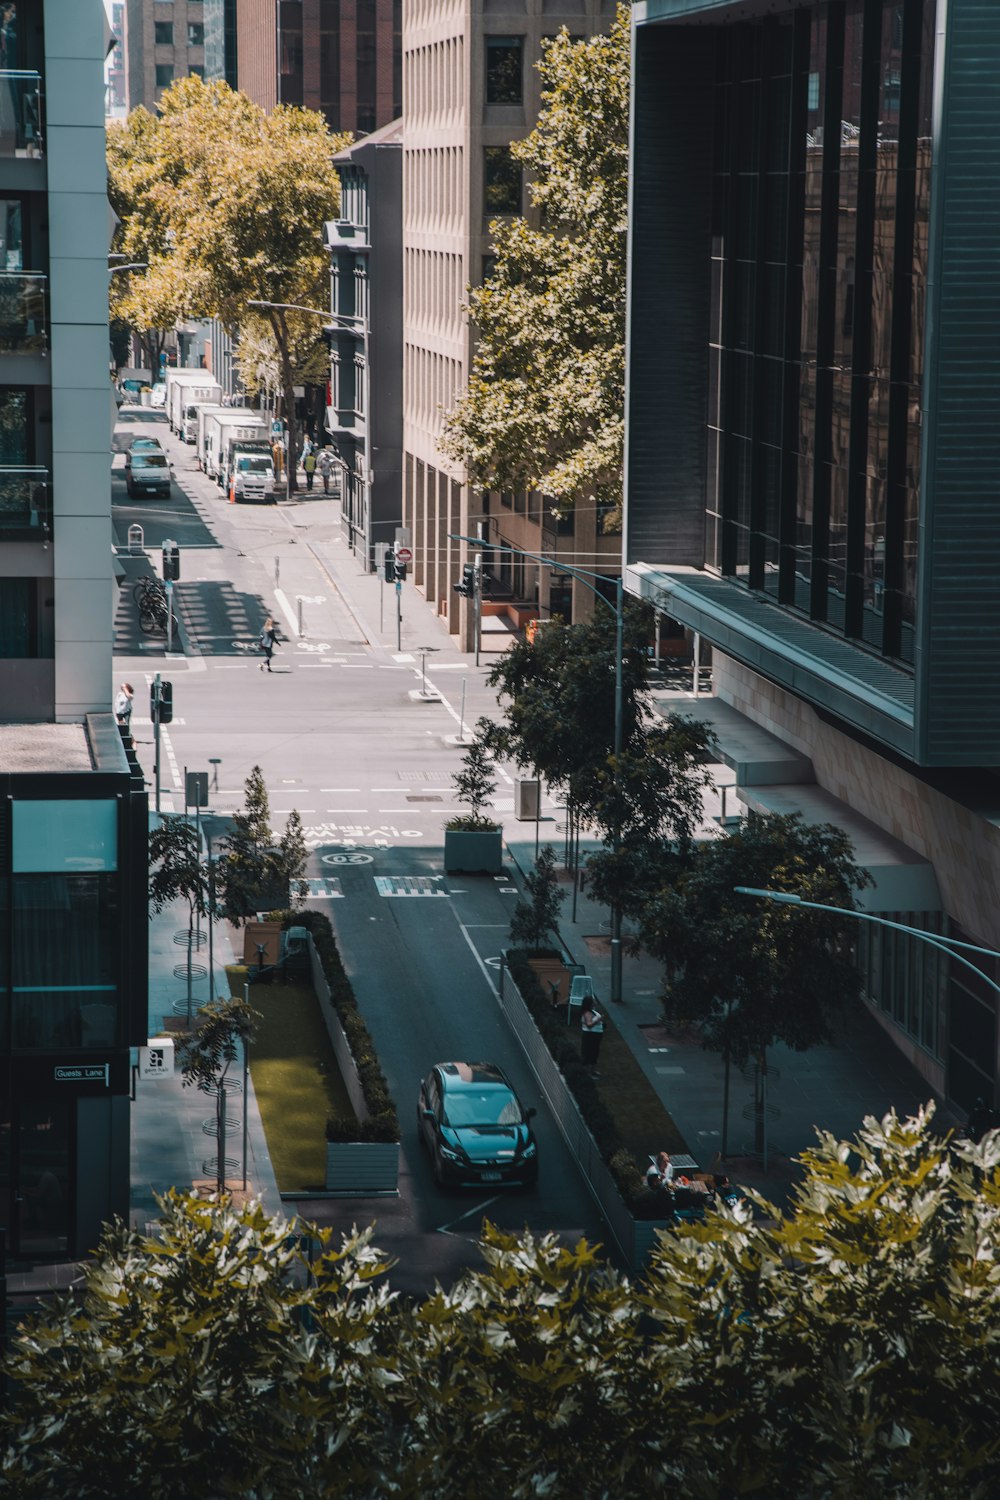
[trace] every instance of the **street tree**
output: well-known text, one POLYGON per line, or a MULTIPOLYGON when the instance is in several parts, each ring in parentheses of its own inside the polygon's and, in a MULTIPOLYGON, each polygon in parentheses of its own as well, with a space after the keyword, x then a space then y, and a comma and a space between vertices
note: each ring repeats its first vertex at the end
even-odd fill
POLYGON ((281 1500, 287 1495, 458 1500, 483 1486, 513 1497, 703 1496, 772 1495, 987 1500, 1000 1489, 1000 1132, 977 1145, 947 1140, 927 1109, 909 1119, 869 1117, 853 1141, 819 1133, 786 1209, 759 1199, 664 1233, 644 1275, 625 1278, 586 1242, 483 1228, 482 1264, 421 1300, 394 1299, 385 1284, 389 1266, 364 1233, 334 1248, 330 1232, 172 1193, 163 1200, 163 1223, 148 1236, 116 1224, 85 1269, 83 1285, 24 1316, 7 1349, 8 1403, 0 1412, 3 1482, 17 1496, 140 1497, 164 1500, 183 1494, 281 1500), (299 1248, 304 1229, 319 1251, 307 1264, 299 1248))
POLYGON ((535 130, 510 150, 527 172, 533 216, 491 222, 494 265, 484 284, 469 289, 468 311, 476 327, 477 343, 469 386, 448 417, 442 448, 464 467, 471 482, 488 490, 537 489, 558 514, 584 503, 609 507, 608 531, 620 525, 624 408, 624 352, 630 51, 630 8, 621 5, 608 35, 577 41, 564 29, 545 46, 538 68, 543 83, 542 106, 535 130))
POLYGON ((510 922, 509 933, 512 944, 532 949, 540 949, 547 938, 557 933, 560 909, 566 895, 558 886, 555 851, 550 844, 545 844, 536 857, 533 869, 524 877, 527 899, 518 898, 510 922))
MULTIPOLYGON (((124 184, 119 196, 124 205, 134 192, 137 205, 119 234, 121 250, 143 243, 150 270, 132 283, 130 294, 136 306, 146 294, 156 292, 166 306, 173 294, 187 316, 218 317, 230 331, 238 331, 247 318, 270 329, 289 430, 290 453, 298 450, 295 416, 296 350, 303 347, 303 318, 283 304, 313 305, 327 291, 329 269, 318 228, 338 212, 340 181, 331 157, 350 138, 331 134, 321 114, 281 104, 269 113, 219 80, 207 83, 192 75, 174 83, 159 99, 159 119, 116 137, 110 164, 124 184), (140 211, 152 213, 155 234, 133 222, 140 211), (136 135, 139 161, 133 174, 129 148, 136 135), (251 310, 250 301, 277 305, 251 310)), ((310 358, 315 354, 315 337, 305 340, 310 358)), ((295 489, 295 465, 289 465, 289 486, 295 489)))
POLYGON ((178 1048, 184 1087, 194 1086, 213 1096, 216 1115, 217 1165, 217 1190, 220 1194, 226 1191, 226 1167, 225 1160, 227 1119, 226 1086, 230 1068, 239 1058, 241 1049, 254 1039, 261 1015, 242 998, 231 997, 210 1002, 197 1011, 193 1030, 179 1039, 178 1048))
POLYGON ((452 777, 456 796, 468 809, 468 813, 449 820, 448 828, 469 831, 489 830, 497 827, 495 818, 486 810, 496 790, 497 784, 492 755, 485 741, 486 721, 480 721, 476 735, 463 756, 461 768, 452 777))
POLYGON ((856 863, 848 835, 832 825, 808 825, 798 815, 766 816, 750 813, 739 828, 699 844, 683 867, 673 869, 660 889, 647 894, 637 917, 642 944, 664 964, 663 1004, 668 1023, 676 1028, 695 1022, 706 1045, 723 1053, 728 1064, 755 1061, 757 1081, 757 1147, 761 1150, 768 1049, 778 1042, 800 1052, 830 1039, 835 1023, 860 995, 862 978, 854 957, 854 923, 833 913, 771 903, 735 893, 739 885, 783 891, 850 911, 856 908, 856 892, 872 883, 871 876, 856 863))
POLYGON ((243 808, 232 815, 229 830, 219 842, 215 873, 220 899, 220 914, 237 927, 262 911, 301 905, 308 893, 305 872, 308 857, 300 815, 294 810, 289 814, 283 834, 276 845, 272 828, 268 792, 261 767, 254 766, 246 779, 243 808))
POLYGON ((185 817, 167 815, 153 830, 149 837, 150 885, 150 904, 153 912, 158 914, 167 906, 182 898, 188 905, 188 930, 186 950, 187 1013, 190 1021, 193 1005, 193 972, 192 959, 196 919, 210 915, 213 903, 209 869, 202 862, 197 831, 185 817))

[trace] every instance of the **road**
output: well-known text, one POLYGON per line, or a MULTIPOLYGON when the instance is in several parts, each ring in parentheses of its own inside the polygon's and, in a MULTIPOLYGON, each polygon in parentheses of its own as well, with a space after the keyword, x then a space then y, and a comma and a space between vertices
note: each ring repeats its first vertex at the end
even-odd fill
MULTIPOLYGON (((300 1206, 305 1215, 343 1228, 377 1218, 377 1241, 399 1259, 394 1285, 418 1293, 479 1259, 475 1244, 484 1215, 499 1225, 607 1241, 607 1233, 495 1001, 495 958, 503 944, 516 892, 510 876, 448 878, 443 871, 443 827, 456 808, 451 778, 463 754, 456 740, 465 682, 465 723, 499 711, 485 680, 490 653, 479 670, 453 646, 444 625, 408 584, 402 595, 401 651, 396 650, 395 590, 364 575, 340 537, 338 504, 317 494, 269 507, 232 506, 194 464, 192 449, 170 437, 160 413, 125 408, 116 448, 139 432, 159 435, 177 470, 170 500, 129 501, 117 470, 113 485, 115 530, 123 548, 130 525, 142 525, 145 545, 158 567, 160 543, 169 536, 181 546, 182 570, 177 595, 191 654, 164 659, 164 642, 138 633, 130 589, 122 590, 116 622, 116 672, 138 688, 133 727, 144 766, 153 766, 148 696, 134 679, 160 672, 173 682, 174 722, 163 732, 163 806, 181 808, 184 768, 211 772, 211 812, 223 816, 242 804, 244 779, 255 764, 264 772, 276 827, 296 807, 306 827, 313 901, 330 915, 360 1004, 400 1113, 403 1130, 400 1198, 389 1202, 312 1200, 300 1206), (507 1070, 525 1104, 538 1106, 540 1181, 537 1190, 454 1194, 438 1188, 416 1140, 416 1084, 436 1060, 494 1059, 507 1070), (281 639, 272 674, 262 673, 253 646, 265 616, 274 615, 281 639)), ((497 805, 511 807, 509 778, 497 805)), ((129 570, 148 566, 144 558, 129 560, 129 570)))

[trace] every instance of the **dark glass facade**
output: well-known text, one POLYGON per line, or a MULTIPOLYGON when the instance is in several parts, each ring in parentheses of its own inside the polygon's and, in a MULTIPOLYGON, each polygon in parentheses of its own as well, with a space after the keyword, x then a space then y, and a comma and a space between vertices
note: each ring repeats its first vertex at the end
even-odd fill
POLYGON ((848 0, 793 12, 757 24, 719 27, 716 34, 715 102, 706 484, 706 564, 857 643, 905 665, 913 663, 921 432, 920 388, 925 325, 934 37, 932 0, 848 0))

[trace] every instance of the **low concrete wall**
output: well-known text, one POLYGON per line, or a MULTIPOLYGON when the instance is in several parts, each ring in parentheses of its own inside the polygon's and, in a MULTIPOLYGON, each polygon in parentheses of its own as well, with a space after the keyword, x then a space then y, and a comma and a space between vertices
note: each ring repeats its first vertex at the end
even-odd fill
MULTIPOLYGON (((399 1144, 378 1142, 327 1142, 325 1190, 336 1196, 351 1197, 397 1195, 398 1188, 399 1144)), ((330 995, 330 991, 310 932, 308 937, 311 977, 334 1053, 354 1112, 359 1121, 367 1120, 369 1115, 354 1058, 330 995)))
POLYGON ((622 1256, 630 1270, 638 1272, 646 1262, 655 1244, 655 1230, 668 1228, 666 1221, 637 1220, 622 1200, 612 1173, 604 1161, 568 1086, 537 1029, 533 1018, 504 962, 500 969, 499 1004, 525 1055, 558 1126, 609 1226, 622 1256))
POLYGON ((362 1142, 336 1143, 328 1141, 326 1161, 326 1190, 332 1197, 347 1197, 398 1196, 399 1144, 362 1142))

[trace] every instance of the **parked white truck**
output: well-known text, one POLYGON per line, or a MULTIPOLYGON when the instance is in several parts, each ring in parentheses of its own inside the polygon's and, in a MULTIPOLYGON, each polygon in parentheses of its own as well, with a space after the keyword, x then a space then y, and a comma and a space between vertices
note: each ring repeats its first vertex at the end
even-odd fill
POLYGON ((219 405, 222 401, 222 388, 216 383, 207 383, 203 386, 182 388, 180 392, 180 418, 178 424, 178 433, 186 443, 193 443, 197 436, 199 408, 204 405, 219 405))
POLYGON ((271 454, 266 444, 249 444, 241 442, 233 451, 229 483, 233 500, 238 503, 266 503, 274 500, 274 472, 271 454))
POLYGON ((204 472, 206 468, 206 445, 208 437, 209 423, 211 419, 226 412, 240 411, 242 408, 225 407, 221 403, 203 405, 198 408, 196 437, 195 438, 197 464, 204 472))
POLYGON ((248 435, 245 427, 233 429, 225 429, 222 437, 219 482, 227 492, 234 475, 237 471, 239 458, 246 456, 264 458, 273 466, 272 451, 266 424, 263 424, 248 435))
POLYGON ((257 414, 247 408, 228 408, 207 416, 204 425, 204 449, 203 470, 221 485, 224 481, 225 446, 228 441, 239 438, 252 441, 264 441, 268 431, 267 423, 257 414))
POLYGON ((187 396, 206 389, 218 393, 215 399, 221 402, 221 388, 211 373, 207 370, 186 368, 176 369, 167 367, 165 379, 165 406, 171 431, 182 436, 183 404, 187 396))

